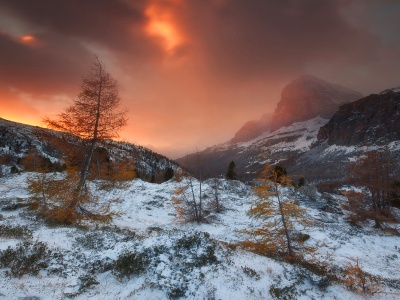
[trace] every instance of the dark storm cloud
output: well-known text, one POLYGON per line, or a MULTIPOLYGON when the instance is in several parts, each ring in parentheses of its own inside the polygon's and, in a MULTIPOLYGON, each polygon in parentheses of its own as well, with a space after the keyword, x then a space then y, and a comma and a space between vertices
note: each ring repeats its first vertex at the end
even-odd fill
POLYGON ((89 1, 57 1, 49 0, 27 1, 18 0, 8 1, 0 0, 1 13, 6 14, 17 22, 23 22, 26 28, 33 28, 33 33, 28 29, 25 34, 32 34, 36 40, 33 44, 24 43, 7 31, 12 31, 12 28, 0 28, 0 77, 3 85, 15 86, 28 92, 38 93, 40 91, 50 93, 57 91, 65 92, 78 82, 90 63, 93 49, 105 49, 112 52, 117 58, 132 56, 139 60, 150 60, 159 55, 159 50, 144 34, 142 28, 145 19, 144 12, 144 1, 107 1, 103 0, 89 1))
POLYGON ((38 25, 58 33, 64 36, 70 36, 77 37, 111 46, 126 46, 128 42, 127 38, 134 29, 135 25, 139 24, 144 21, 143 10, 143 5, 144 1, 135 1, 135 6, 129 5, 129 1, 87 0, 83 1, 77 0, 62 1, 46 0, 25 1, 21 0, 6 1, 1 0, 0 5, 15 16, 33 24, 38 25))
POLYGON ((79 83, 80 75, 83 70, 82 61, 89 58, 89 54, 86 50, 64 38, 54 37, 49 38, 47 34, 37 36, 37 40, 45 40, 46 46, 31 47, 27 45, 22 44, 9 36, 0 32, 0 64, 1 68, 0 73, 0 83, 3 88, 7 86, 19 89, 26 92, 40 94, 44 93, 48 94, 64 92, 70 92, 65 90, 69 85, 79 83))
POLYGON ((322 60, 336 62, 356 64, 362 64, 376 58, 378 54, 379 42, 376 35, 364 28, 358 28, 349 23, 342 15, 350 1, 329 1, 311 0, 299 1, 295 0, 275 1, 254 1, 228 0, 226 1, 188 1, 186 9, 189 13, 180 13, 182 26, 189 29, 197 38, 200 45, 204 45, 204 50, 208 58, 208 63, 218 72, 223 72, 227 76, 246 78, 263 75, 270 76, 285 73, 301 73, 308 61, 322 60))

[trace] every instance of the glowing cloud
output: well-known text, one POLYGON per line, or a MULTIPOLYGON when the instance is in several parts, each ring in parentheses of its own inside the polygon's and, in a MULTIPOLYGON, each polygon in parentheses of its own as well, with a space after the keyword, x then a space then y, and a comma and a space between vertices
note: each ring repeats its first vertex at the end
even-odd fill
POLYGON ((28 43, 33 41, 35 40, 34 36, 30 35, 24 35, 26 36, 22 36, 20 39, 20 41, 24 43, 28 43))
POLYGON ((147 25, 145 28, 146 33, 150 36, 157 37, 162 41, 165 51, 169 52, 178 46, 183 42, 183 37, 179 34, 177 29, 173 22, 173 18, 171 14, 167 9, 156 4, 152 4, 144 11, 149 20, 147 25))
POLYGON ((35 36, 31 35, 25 35, 18 38, 17 39, 18 42, 31 47, 35 47, 39 46, 39 42, 37 38, 35 36))

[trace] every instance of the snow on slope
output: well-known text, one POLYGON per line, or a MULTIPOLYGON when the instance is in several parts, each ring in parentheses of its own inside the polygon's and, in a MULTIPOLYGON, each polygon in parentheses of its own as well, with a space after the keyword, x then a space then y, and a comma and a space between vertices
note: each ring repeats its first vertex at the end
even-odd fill
POLYGON ((320 127, 326 124, 330 120, 319 117, 317 117, 306 121, 295 123, 291 125, 282 127, 277 130, 272 132, 268 131, 249 141, 237 143, 233 145, 228 142, 210 148, 210 150, 218 151, 222 151, 233 147, 242 149, 244 151, 250 147, 258 147, 262 146, 271 148, 272 151, 284 151, 281 149, 307 151, 313 143, 317 141, 317 134, 320 127), (286 140, 290 139, 290 141, 286 140))
POLYGON ((320 127, 327 123, 330 120, 319 117, 317 117, 312 119, 305 121, 292 124, 292 125, 283 127, 275 131, 270 133, 264 137, 260 137, 255 144, 261 145, 266 141, 278 138, 283 139, 289 137, 296 137, 296 140, 287 141, 283 141, 273 145, 273 150, 280 151, 287 150, 292 150, 305 151, 309 150, 312 144, 317 141, 317 134, 320 127))
MULTIPOLYGON (((37 277, 26 275, 20 278, 5 276, 5 269, 0 270, 0 296, 4 299, 17 299, 23 297, 37 297, 29 299, 64 299, 66 295, 80 299, 168 299, 174 295, 183 299, 271 299, 270 288, 284 288, 297 299, 365 299, 339 285, 333 284, 322 290, 317 287, 318 277, 291 265, 244 251, 226 248, 224 243, 235 243, 244 239, 243 229, 258 225, 246 215, 254 196, 249 187, 239 182, 221 180, 220 201, 225 207, 224 212, 214 217, 216 221, 210 224, 178 224, 175 219, 175 211, 171 199, 175 186, 171 181, 158 185, 135 180, 122 189, 114 189, 109 192, 97 191, 103 202, 118 199, 111 207, 118 214, 108 226, 96 226, 89 224, 79 227, 57 226, 49 227, 25 208, 5 209, 14 203, 23 203, 28 196, 26 180, 32 172, 0 178, 0 204, 1 210, 0 225, 25 225, 33 231, 32 241, 44 241, 57 255, 52 258, 49 268, 41 271, 37 277), (117 280, 110 270, 109 264, 126 251, 139 251, 152 254, 153 258, 145 272, 130 279, 117 280), (83 280, 88 274, 98 282, 85 289, 83 280), (188 250, 184 247, 187 237, 195 241, 199 238, 197 246, 188 250), (215 260, 198 262, 211 249, 216 249, 210 257, 215 260)), ((386 236, 372 230, 367 231, 353 227, 343 221, 343 215, 317 210, 304 196, 298 195, 308 208, 308 213, 316 221, 316 225, 305 232, 312 237, 305 243, 318 246, 317 255, 322 261, 327 253, 333 253, 331 260, 336 266, 343 266, 354 257, 358 257, 364 269, 372 274, 382 276, 400 290, 400 242, 398 237, 386 236)), ((0 236, 0 251, 16 245, 20 240, 0 236)), ((370 299, 397 299, 393 294, 378 294, 370 299)), ((203 186, 204 193, 210 193, 210 185, 206 182, 203 186)), ((393 287, 385 286, 386 292, 392 292, 393 287)), ((334 196, 342 202, 344 197, 334 196)), ((95 189, 96 183, 91 184, 95 189)))

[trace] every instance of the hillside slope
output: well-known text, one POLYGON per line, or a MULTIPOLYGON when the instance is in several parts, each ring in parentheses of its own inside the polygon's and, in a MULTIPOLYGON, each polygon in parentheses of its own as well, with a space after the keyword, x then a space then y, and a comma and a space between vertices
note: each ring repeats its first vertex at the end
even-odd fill
MULTIPOLYGON (((77 137, 67 134, 58 132, 44 128, 32 126, 10 121, 0 118, 0 165, 3 174, 8 174, 13 166, 22 171, 21 161, 30 151, 35 150, 39 156, 48 159, 53 163, 59 162, 63 164, 65 157, 65 152, 72 147, 76 146, 81 147, 82 142, 77 137)), ((163 172, 166 168, 171 167, 176 170, 179 166, 175 162, 162 155, 156 153, 149 149, 126 142, 110 141, 106 141, 98 146, 99 151, 105 151, 110 160, 119 160, 123 158, 129 158, 133 160, 139 174, 144 178, 150 178, 152 174, 158 174, 163 172)))
MULTIPOLYGON (((364 299, 364 295, 356 294, 342 285, 332 282, 301 267, 241 250, 227 244, 240 242, 248 237, 241 230, 260 226, 246 214, 255 196, 249 187, 237 181, 220 180, 220 201, 225 208, 221 214, 215 214, 213 224, 181 224, 176 222, 176 213, 171 198, 177 183, 171 181, 161 184, 152 184, 136 179, 123 188, 106 191, 97 189, 97 182, 90 182, 90 188, 105 202, 115 199, 111 208, 117 215, 109 225, 83 223, 78 226, 50 226, 23 205, 28 197, 27 180, 34 172, 0 178, 0 251, 17 249, 20 243, 25 242, 24 247, 34 250, 31 245, 40 245, 51 252, 42 258, 46 265, 40 266, 38 275, 26 274, 20 277, 7 274, 11 268, 0 268, 0 295, 6 299, 63 299, 67 298, 86 299, 271 299, 278 293, 294 299, 364 299), (131 268, 135 273, 125 278, 120 272, 131 268), (131 261, 127 258, 130 253, 136 260, 131 261)), ((340 209, 340 202, 347 200, 342 196, 316 193, 316 198, 311 199, 291 189, 286 188, 286 193, 292 194, 307 211, 308 217, 314 221, 314 225, 301 231, 311 237, 304 244, 316 247, 315 260, 330 264, 334 270, 339 270, 358 258, 363 270, 371 276, 380 276, 382 283, 380 293, 368 298, 389 300, 396 299, 400 286, 398 237, 383 234, 373 229, 362 229, 346 223, 340 209), (327 205, 336 208, 333 213, 325 209, 327 205)), ((214 192, 211 181, 203 183, 202 190, 211 199, 214 192)), ((194 181, 195 194, 199 192, 199 183, 194 181)))

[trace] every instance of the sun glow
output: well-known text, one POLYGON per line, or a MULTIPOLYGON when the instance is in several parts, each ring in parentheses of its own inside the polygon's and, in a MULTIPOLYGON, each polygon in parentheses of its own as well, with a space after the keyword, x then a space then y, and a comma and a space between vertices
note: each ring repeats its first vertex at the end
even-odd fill
POLYGON ((23 115, 15 113, 16 112, 5 112, 0 115, 0 118, 2 118, 7 120, 29 125, 36 126, 43 126, 39 117, 40 116, 33 115, 27 114, 29 113, 24 113, 23 115))
POLYGON ((151 36, 159 38, 164 46, 164 48, 167 52, 171 51, 182 43, 184 38, 179 34, 177 29, 173 22, 173 18, 169 11, 165 9, 154 4, 149 6, 146 10, 145 13, 149 20, 147 25, 145 29, 147 34, 151 36))
POLYGON ((23 36, 22 36, 18 39, 22 42, 20 43, 29 44, 30 44, 36 41, 35 37, 32 35, 25 35, 23 36))
POLYGON ((25 35, 18 38, 17 39, 18 42, 22 44, 24 44, 30 47, 36 47, 40 45, 40 43, 38 39, 35 36, 31 35, 25 35))
POLYGON ((24 35, 26 36, 22 36, 20 39, 21 41, 26 43, 34 41, 35 37, 34 39, 34 36, 30 35, 24 35))

